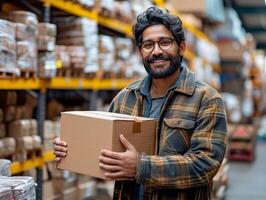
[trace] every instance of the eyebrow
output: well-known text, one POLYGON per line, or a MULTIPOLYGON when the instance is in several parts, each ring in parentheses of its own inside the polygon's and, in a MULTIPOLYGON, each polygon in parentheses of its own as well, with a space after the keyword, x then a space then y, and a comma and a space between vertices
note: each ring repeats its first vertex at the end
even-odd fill
MULTIPOLYGON (((159 37, 159 40, 164 39, 175 39, 172 37, 159 37)), ((142 41, 142 42, 151 41, 155 41, 151 39, 147 39, 142 41)), ((157 41, 158 41, 158 40, 157 39, 157 41)))

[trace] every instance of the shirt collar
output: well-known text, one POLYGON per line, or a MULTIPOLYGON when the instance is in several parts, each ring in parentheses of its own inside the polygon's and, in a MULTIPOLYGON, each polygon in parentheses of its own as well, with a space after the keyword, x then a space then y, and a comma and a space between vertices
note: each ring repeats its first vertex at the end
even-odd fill
MULTIPOLYGON (((169 88, 169 90, 174 90, 174 91, 189 95, 192 95, 194 92, 196 85, 196 81, 195 74, 186 67, 181 66, 180 71, 180 73, 174 85, 169 88)), ((127 88, 133 90, 140 90, 141 94, 144 95, 148 96, 151 82, 151 80, 150 76, 146 76, 145 78, 140 81, 134 83, 128 86, 127 88)))

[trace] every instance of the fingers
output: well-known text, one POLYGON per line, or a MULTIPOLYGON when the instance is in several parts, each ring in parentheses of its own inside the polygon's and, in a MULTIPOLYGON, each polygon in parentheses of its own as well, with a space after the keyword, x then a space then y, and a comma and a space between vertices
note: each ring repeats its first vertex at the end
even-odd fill
POLYGON ((119 160, 123 159, 122 158, 122 157, 121 153, 111 151, 105 150, 101 150, 101 152, 102 156, 111 158, 119 160))
POLYGON ((58 157, 62 157, 62 158, 66 157, 67 154, 64 152, 58 151, 54 151, 55 156, 58 157))
POLYGON ((125 176, 125 173, 120 171, 116 172, 105 172, 105 174, 106 178, 114 180, 128 180, 133 179, 133 177, 125 176))
POLYGON ((121 165, 122 164, 120 160, 114 159, 108 157, 100 156, 99 159, 100 162, 104 164, 113 165, 121 165))
POLYGON ((62 146, 54 145, 54 150, 57 151, 65 152, 66 153, 67 152, 67 148, 62 146))
POLYGON ((121 133, 120 138, 121 143, 125 146, 123 147, 126 147, 126 149, 131 150, 135 150, 135 148, 121 133))
POLYGON ((121 170, 121 167, 113 165, 108 165, 101 163, 99 163, 100 168, 106 171, 112 172, 116 172, 121 170))
POLYGON ((60 138, 56 138, 53 140, 53 144, 56 145, 64 147, 67 147, 67 143, 65 141, 61 141, 60 138))

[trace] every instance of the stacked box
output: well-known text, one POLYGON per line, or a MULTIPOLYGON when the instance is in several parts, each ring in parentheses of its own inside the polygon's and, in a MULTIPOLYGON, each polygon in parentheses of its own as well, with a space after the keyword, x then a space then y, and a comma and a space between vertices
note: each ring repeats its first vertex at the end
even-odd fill
POLYGON ((38 58, 38 62, 39 76, 45 78, 50 77, 54 77, 56 74, 56 60, 55 51, 56 31, 56 25, 48 23, 39 23, 38 26, 38 52, 39 50, 38 58))
POLYGON ((113 72, 115 61, 115 46, 113 37, 104 35, 100 35, 99 38, 99 57, 98 61, 100 70, 102 70, 105 72, 109 73, 113 72))
POLYGON ((56 45, 55 49, 56 57, 56 64, 58 68, 70 68, 71 64, 70 56, 68 50, 67 51, 67 46, 61 45, 56 45))
POLYGON ((16 33, 17 47, 18 45, 17 52, 18 56, 17 57, 17 67, 22 70, 27 71, 37 72, 37 48, 38 22, 37 16, 33 13, 25 11, 12 11, 9 16, 10 20, 16 23, 16 33))
POLYGON ((10 72, 19 75, 19 70, 16 69, 16 50, 15 31, 15 26, 13 23, 6 20, 4 20, 0 19, 0 71, 3 72, 10 72))
POLYGON ((7 138, 0 139, 0 157, 5 157, 10 156, 15 153, 16 147, 16 142, 14 138, 10 137, 5 137, 7 138))
POLYGON ((53 140, 57 137, 59 137, 60 133, 60 121, 57 121, 45 120, 44 125, 44 141, 43 150, 46 151, 51 151, 53 148, 53 140))
MULTIPOLYGON (((65 45, 76 46, 68 48, 68 51, 72 54, 71 52, 73 48, 77 48, 77 46, 81 46, 86 47, 82 51, 78 57, 77 53, 73 58, 73 55, 70 55, 71 59, 71 66, 79 68, 83 66, 85 73, 97 72, 98 68, 98 28, 97 24, 94 20, 90 20, 85 18, 74 18, 76 19, 66 17, 58 23, 58 38, 57 43, 61 45, 65 45), (83 56, 83 61, 79 58, 83 56)), ((81 48, 83 47, 78 47, 81 48)))

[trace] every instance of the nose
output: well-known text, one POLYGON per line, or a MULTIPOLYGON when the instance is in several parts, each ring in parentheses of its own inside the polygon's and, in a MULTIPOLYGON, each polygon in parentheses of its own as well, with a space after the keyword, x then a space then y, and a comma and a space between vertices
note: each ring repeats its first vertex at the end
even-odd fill
POLYGON ((162 52, 161 48, 160 48, 158 43, 156 41, 154 48, 152 52, 153 55, 158 55, 162 53, 162 52))

